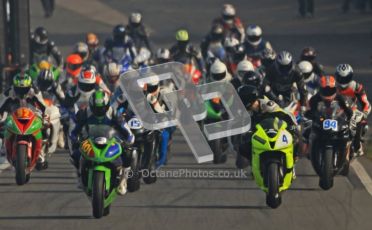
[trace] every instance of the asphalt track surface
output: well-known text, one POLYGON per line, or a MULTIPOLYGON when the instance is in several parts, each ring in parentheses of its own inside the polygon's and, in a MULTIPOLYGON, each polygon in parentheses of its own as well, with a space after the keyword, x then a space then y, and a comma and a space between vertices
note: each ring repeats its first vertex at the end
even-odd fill
MULTIPOLYGON (((142 184, 140 191, 120 197, 113 203, 110 216, 97 220, 91 218, 91 207, 89 201, 82 191, 77 189, 75 173, 68 160, 67 151, 59 151, 51 157, 49 170, 33 173, 29 184, 22 186, 15 186, 14 171, 10 167, 0 173, 0 229, 201 229, 357 229, 372 229, 372 198, 352 169, 348 177, 337 177, 333 188, 329 191, 319 190, 317 176, 306 159, 301 159, 296 166, 297 178, 294 182, 291 189, 283 194, 283 203, 277 210, 266 208, 264 193, 257 188, 249 173, 241 172, 234 167, 235 157, 232 153, 225 165, 197 164, 182 136, 176 133, 168 165, 159 173, 162 177, 153 185, 142 184), (205 174, 211 175, 208 179, 205 174)), ((340 14, 339 0, 325 0, 318 4, 316 17, 312 19, 300 19, 296 17, 297 2, 286 0, 280 1, 268 0, 266 1, 234 1, 244 22, 261 24, 267 37, 277 50, 287 49, 297 55, 303 46, 311 44, 319 50, 319 60, 330 69, 339 62, 350 62, 354 67, 358 75, 358 79, 366 85, 367 90, 372 91, 372 82, 368 78, 372 72, 368 57, 372 54, 370 33, 372 18, 371 14, 360 15, 356 11, 346 15, 340 14)), ((173 33, 177 28, 184 26, 188 27, 195 42, 201 39, 208 29, 210 22, 217 13, 223 1, 160 1, 127 1, 112 0, 97 2, 114 11, 121 13, 123 18, 132 10, 140 9, 144 12, 147 25, 151 28, 155 46, 168 46, 172 43, 173 33)), ((87 1, 77 0, 75 10, 64 7, 61 1, 57 1, 57 9, 53 18, 44 21, 38 0, 32 2, 32 26, 45 25, 50 31, 53 38, 66 55, 75 41, 82 40, 86 31, 97 31, 102 41, 110 33, 112 22, 104 23, 110 20, 110 10, 93 18, 78 8, 85 5, 87 1)), ((368 173, 372 172, 371 162, 363 157, 359 160, 368 173)))

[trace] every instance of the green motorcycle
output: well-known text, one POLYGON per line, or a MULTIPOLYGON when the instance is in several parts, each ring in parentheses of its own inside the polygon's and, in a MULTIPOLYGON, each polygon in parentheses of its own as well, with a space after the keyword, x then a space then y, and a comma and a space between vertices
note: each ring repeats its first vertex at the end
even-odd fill
POLYGON ((81 142, 80 147, 81 156, 80 165, 80 173, 83 186, 86 193, 91 200, 93 211, 93 216, 96 218, 100 218, 109 214, 111 204, 117 196, 117 188, 120 182, 122 161, 121 156, 123 150, 119 142, 114 129, 106 125, 89 126, 89 134, 87 138, 81 142))
POLYGON ((290 132, 287 131, 287 123, 277 118, 268 118, 256 125, 256 130, 252 136, 252 169, 253 175, 257 184, 266 194, 266 202, 269 207, 276 208, 281 204, 281 192, 286 190, 292 185, 294 161, 293 155, 294 149, 293 138, 290 132))

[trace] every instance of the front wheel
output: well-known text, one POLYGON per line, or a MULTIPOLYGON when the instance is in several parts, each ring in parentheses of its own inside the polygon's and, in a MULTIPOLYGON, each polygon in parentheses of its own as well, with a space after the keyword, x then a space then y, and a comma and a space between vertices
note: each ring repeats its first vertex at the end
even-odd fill
POLYGON ((140 189, 140 162, 137 150, 135 148, 132 153, 131 171, 132 171, 129 175, 129 177, 127 183, 127 190, 130 192, 134 192, 140 189))
POLYGON ((324 190, 328 190, 333 187, 333 175, 334 177, 333 169, 334 171, 333 164, 333 149, 329 148, 324 151, 323 160, 322 159, 321 175, 319 183, 319 186, 324 190))
POLYGON ((17 185, 24 185, 26 182, 27 184, 26 166, 27 162, 27 146, 25 145, 18 145, 16 151, 16 161, 15 165, 16 173, 16 181, 17 185))
POLYGON ((267 195, 266 200, 267 205, 272 208, 276 208, 280 206, 281 202, 281 197, 279 191, 279 171, 278 164, 273 162, 269 164, 267 171, 267 179, 268 191, 267 195))
POLYGON ((219 164, 226 163, 227 159, 227 156, 225 152, 224 152, 226 148, 224 148, 223 139, 217 139, 209 142, 212 150, 213 152, 213 157, 214 155, 213 162, 215 164, 219 164))
POLYGON ((158 146, 156 137, 155 139, 154 137, 153 143, 145 143, 144 146, 144 152, 142 158, 143 167, 142 170, 146 170, 147 171, 147 175, 143 175, 143 180, 146 184, 150 184, 155 183, 157 179, 155 170, 156 156, 156 151, 158 146))
POLYGON ((104 172, 100 171, 94 171, 93 176, 92 195, 92 200, 93 216, 96 218, 101 218, 104 214, 104 206, 105 188, 104 183, 105 177, 104 172))

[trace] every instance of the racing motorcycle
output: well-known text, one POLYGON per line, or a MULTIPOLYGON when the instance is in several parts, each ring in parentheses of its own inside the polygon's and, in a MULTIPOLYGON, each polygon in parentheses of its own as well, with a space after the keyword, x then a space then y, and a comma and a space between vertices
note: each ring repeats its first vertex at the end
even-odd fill
POLYGON ((4 138, 6 152, 9 163, 15 168, 16 176, 15 178, 18 185, 22 185, 28 182, 32 171, 36 166, 38 158, 42 151, 43 145, 43 141, 42 128, 43 126, 41 117, 37 114, 36 109, 30 106, 17 108, 14 112, 7 116, 5 123, 4 138))
POLYGON ((117 188, 120 183, 121 174, 123 173, 121 155, 123 151, 120 141, 114 129, 106 125, 94 125, 89 128, 88 137, 82 139, 79 149, 81 153, 80 166, 79 170, 80 170, 81 181, 85 192, 92 202, 93 216, 96 218, 100 218, 109 214, 111 205, 117 195, 117 188))
POLYGON ((346 176, 348 175, 350 162, 349 157, 351 149, 351 138, 352 140, 351 130, 346 115, 340 107, 337 101, 333 101, 328 107, 324 103, 320 103, 319 114, 318 119, 312 120, 312 133, 310 137, 311 141, 310 146, 311 146, 310 157, 313 167, 316 172, 320 177, 319 184, 320 187, 325 190, 332 188, 333 184, 333 179, 335 175, 340 174, 346 176))
POLYGON ((294 148, 293 137, 287 129, 287 123, 277 118, 267 118, 256 125, 256 130, 251 138, 252 144, 252 172, 257 185, 266 193, 266 202, 269 207, 276 208, 280 206, 281 202, 281 192, 287 190, 292 185, 294 162, 294 148))
MULTIPOLYGON (((202 125, 212 123, 219 122, 219 121, 227 119, 227 113, 224 108, 222 102, 220 98, 214 98, 205 102, 207 110, 207 118, 203 121, 202 125)), ((208 142, 213 152, 214 158, 213 156, 213 161, 215 164, 219 164, 224 163, 227 161, 227 156, 226 152, 228 149, 229 144, 227 138, 219 138, 221 139, 217 139, 209 141, 208 142)))
POLYGON ((144 128, 141 121, 132 113, 128 121, 128 125, 132 132, 135 136, 135 141, 134 146, 137 150, 138 155, 134 156, 133 155, 134 161, 132 165, 133 176, 128 179, 128 191, 132 192, 138 190, 140 186, 140 176, 146 184, 150 184, 155 183, 157 178, 155 173, 156 167, 155 163, 156 163, 159 147, 159 131, 155 130, 148 130, 144 128))

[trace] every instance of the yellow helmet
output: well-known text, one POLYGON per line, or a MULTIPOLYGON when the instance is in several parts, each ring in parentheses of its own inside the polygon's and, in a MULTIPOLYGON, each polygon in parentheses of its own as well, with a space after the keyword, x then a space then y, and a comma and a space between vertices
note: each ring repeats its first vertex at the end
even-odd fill
POLYGON ((47 62, 49 61, 43 60, 38 63, 38 67, 40 70, 44 70, 52 68, 51 67, 51 63, 47 62))
POLYGON ((183 29, 179 30, 176 33, 176 40, 179 41, 188 41, 189 39, 189 35, 187 30, 183 29))

